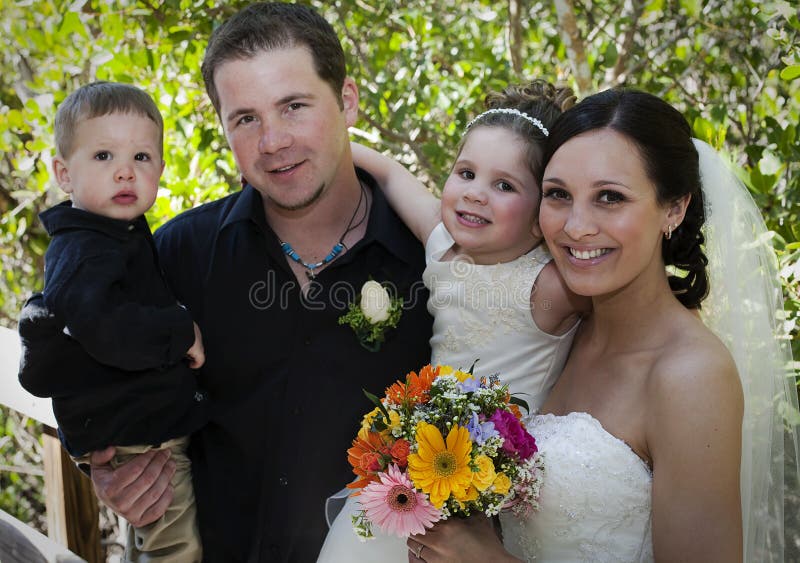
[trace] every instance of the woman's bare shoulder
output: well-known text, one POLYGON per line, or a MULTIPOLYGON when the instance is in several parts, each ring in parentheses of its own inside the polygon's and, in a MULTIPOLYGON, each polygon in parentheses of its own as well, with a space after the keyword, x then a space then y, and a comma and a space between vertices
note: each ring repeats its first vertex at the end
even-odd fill
POLYGON ((648 379, 649 395, 655 401, 670 404, 676 397, 687 398, 714 397, 718 400, 737 403, 741 401, 742 392, 741 384, 734 360, 724 344, 696 315, 689 313, 670 325, 669 334, 662 349, 655 359, 648 379))

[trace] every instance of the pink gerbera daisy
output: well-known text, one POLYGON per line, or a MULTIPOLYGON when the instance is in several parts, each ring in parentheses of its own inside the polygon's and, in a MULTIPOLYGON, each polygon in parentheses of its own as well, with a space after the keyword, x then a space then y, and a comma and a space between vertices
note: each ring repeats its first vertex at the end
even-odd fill
POLYGON ((379 474, 380 482, 371 482, 362 490, 359 501, 368 519, 386 533, 406 538, 411 534, 422 534, 441 518, 441 514, 428 500, 425 494, 415 490, 408 476, 393 463, 387 471, 379 474))

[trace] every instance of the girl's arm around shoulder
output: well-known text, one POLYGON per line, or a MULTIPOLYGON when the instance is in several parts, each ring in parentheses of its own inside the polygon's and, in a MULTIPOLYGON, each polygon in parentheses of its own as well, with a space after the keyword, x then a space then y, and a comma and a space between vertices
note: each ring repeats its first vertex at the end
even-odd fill
POLYGON ((351 143, 352 154, 355 165, 366 170, 375 178, 392 207, 415 236, 424 244, 433 229, 441 219, 440 200, 435 196, 414 176, 401 164, 388 157, 357 143, 351 143))
POLYGON ((742 525, 740 491, 741 429, 744 406, 741 384, 732 358, 722 343, 704 327, 701 331, 691 328, 675 338, 674 343, 655 364, 646 384, 647 413, 646 434, 647 447, 653 464, 653 542, 656 561, 742 561, 742 525))
POLYGON ((541 271, 533 286, 530 302, 533 319, 539 329, 549 334, 560 335, 569 331, 575 324, 581 316, 591 311, 591 298, 580 296, 570 290, 559 273, 553 261, 550 261, 541 271))

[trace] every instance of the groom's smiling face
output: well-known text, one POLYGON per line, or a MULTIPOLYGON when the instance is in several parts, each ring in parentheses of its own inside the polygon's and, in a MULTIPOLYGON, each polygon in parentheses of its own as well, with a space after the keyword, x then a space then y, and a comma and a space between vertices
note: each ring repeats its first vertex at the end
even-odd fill
POLYGON ((214 81, 219 97, 220 115, 225 133, 240 171, 265 198, 265 203, 281 209, 296 210, 310 206, 344 175, 343 162, 349 162, 349 139, 347 129, 357 118, 358 95, 354 82, 347 78, 339 95, 316 72, 310 52, 303 46, 259 52, 251 58, 230 60, 220 65, 215 73, 214 81))

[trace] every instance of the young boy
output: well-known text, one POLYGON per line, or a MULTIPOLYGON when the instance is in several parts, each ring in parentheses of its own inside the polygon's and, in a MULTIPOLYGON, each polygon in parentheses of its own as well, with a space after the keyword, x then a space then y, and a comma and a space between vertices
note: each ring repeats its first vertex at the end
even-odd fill
POLYGON ((90 452, 116 445, 115 464, 121 464, 132 455, 154 448, 169 448, 177 469, 173 479, 174 499, 166 514, 156 523, 129 532, 125 561, 158 560, 189 562, 202 560, 189 461, 186 455, 187 436, 204 424, 208 416, 208 396, 199 389, 194 372, 205 360, 200 331, 185 308, 178 303, 163 278, 147 221, 143 215, 154 203, 163 166, 163 121, 155 104, 148 94, 130 85, 98 82, 77 89, 59 106, 55 121, 56 156, 52 166, 57 183, 72 199, 43 212, 40 217, 52 240, 45 257, 45 286, 42 294, 33 295, 18 326, 24 347, 19 380, 32 394, 52 398, 62 444, 78 463, 88 462, 90 452), (72 360, 58 373, 37 368, 43 354, 56 350, 72 360), (29 339, 40 340, 49 331, 47 346, 33 353, 24 346, 29 339))

